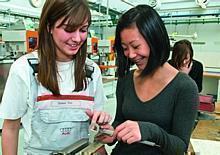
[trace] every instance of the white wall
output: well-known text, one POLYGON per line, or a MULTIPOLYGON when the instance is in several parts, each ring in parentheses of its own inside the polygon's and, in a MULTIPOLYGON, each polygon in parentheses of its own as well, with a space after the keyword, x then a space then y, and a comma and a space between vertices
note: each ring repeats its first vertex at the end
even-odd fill
MULTIPOLYGON (((199 60, 202 61, 205 67, 220 67, 220 24, 216 23, 208 23, 204 24, 185 24, 174 26, 176 25, 166 25, 167 29, 169 34, 172 34, 172 32, 178 32, 178 34, 191 35, 195 32, 198 34, 198 38, 193 40, 194 39, 187 39, 190 40, 192 42, 205 42, 205 44, 200 44, 202 45, 197 44, 193 44, 194 54, 194 58, 199 60)), ((185 39, 183 38, 176 38, 177 40, 181 39, 185 39)))

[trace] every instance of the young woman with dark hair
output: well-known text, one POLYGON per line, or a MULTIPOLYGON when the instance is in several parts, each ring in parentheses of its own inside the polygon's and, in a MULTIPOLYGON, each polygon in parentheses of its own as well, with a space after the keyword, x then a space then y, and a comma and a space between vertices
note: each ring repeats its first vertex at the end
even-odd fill
POLYGON ((117 106, 116 115, 112 126, 106 125, 104 128, 114 130, 114 134, 112 137, 106 136, 99 137, 101 141, 111 144, 118 142, 112 152, 112 155, 183 155, 187 150, 197 111, 198 99, 198 94, 195 82, 187 75, 179 71, 166 62, 170 53, 169 38, 165 26, 158 13, 151 7, 147 5, 139 5, 124 13, 120 18, 116 28, 115 49, 117 53, 118 67, 118 75, 119 77, 116 90, 117 106), (137 69, 131 70, 132 63, 136 65, 137 69))

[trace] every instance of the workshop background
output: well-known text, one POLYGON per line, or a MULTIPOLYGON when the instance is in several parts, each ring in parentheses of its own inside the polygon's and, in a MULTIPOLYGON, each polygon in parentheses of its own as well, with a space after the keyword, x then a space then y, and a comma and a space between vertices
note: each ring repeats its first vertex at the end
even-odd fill
MULTIPOLYGON (((203 90, 200 94, 213 96, 215 110, 211 111, 201 111, 201 119, 193 133, 191 139, 191 145, 195 152, 200 155, 215 155, 220 154, 220 107, 220 45, 220 0, 89 0, 89 4, 92 14, 92 24, 89 29, 88 48, 88 57, 94 60, 100 67, 102 72, 105 92, 108 99, 105 109, 114 116, 116 107, 115 98, 116 79, 115 75, 116 69, 115 62, 116 56, 113 50, 115 27, 118 20, 121 14, 130 8, 139 4, 148 4, 158 11, 164 22, 169 34, 171 47, 177 41, 181 39, 187 39, 192 42, 194 53, 194 58, 203 63, 204 67, 203 90)), ((45 0, 0 0, 0 101, 4 90, 5 84, 10 66, 20 56, 37 48, 39 17, 45 0)), ((23 132, 21 127, 19 146, 19 155, 22 154, 23 138, 23 132)), ((2 126, 2 120, 0 120, 0 130, 2 126)), ((107 147, 107 151, 111 152, 111 148, 107 147)))

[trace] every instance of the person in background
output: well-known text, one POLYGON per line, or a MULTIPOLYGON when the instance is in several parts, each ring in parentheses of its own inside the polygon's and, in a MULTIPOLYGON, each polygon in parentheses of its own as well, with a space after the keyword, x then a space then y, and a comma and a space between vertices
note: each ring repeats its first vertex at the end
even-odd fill
POLYGON ((180 71, 185 73, 189 75, 196 83, 198 88, 198 91, 201 92, 202 90, 203 72, 203 67, 202 63, 198 61, 193 59, 193 49, 190 41, 189 41, 185 39, 176 42, 173 47, 171 60, 168 61, 171 65, 180 71))
POLYGON ((118 142, 112 151, 112 155, 183 155, 187 150, 190 138, 197 112, 198 98, 198 92, 195 82, 187 75, 179 71, 173 67, 167 62, 170 52, 169 38, 164 24, 158 13, 151 7, 147 5, 138 5, 124 13, 120 18, 116 27, 115 44, 115 49, 117 53, 118 69, 118 79, 116 92, 117 102, 117 106, 116 115, 112 125, 107 124, 102 128, 114 130, 114 134, 112 137, 108 136, 103 136, 99 137, 100 140, 111 145, 118 142), (138 69, 130 70, 132 64, 136 65, 138 69))
POLYGON ((2 132, 2 150, 4 155, 16 155, 18 147, 18 138, 21 119, 24 132, 24 154, 46 155, 54 151, 60 150, 83 138, 88 138, 89 121, 101 124, 108 123, 111 119, 110 115, 103 111, 103 106, 106 100, 103 89, 101 73, 99 67, 92 61, 86 58, 87 40, 88 28, 91 22, 91 14, 86 0, 46 0, 42 10, 39 27, 39 47, 37 52, 30 53, 21 57, 12 64, 2 100, 1 109, 1 116, 4 120, 2 132), (33 75, 33 69, 30 64, 34 65, 30 60, 34 58, 39 61, 37 74, 33 75))

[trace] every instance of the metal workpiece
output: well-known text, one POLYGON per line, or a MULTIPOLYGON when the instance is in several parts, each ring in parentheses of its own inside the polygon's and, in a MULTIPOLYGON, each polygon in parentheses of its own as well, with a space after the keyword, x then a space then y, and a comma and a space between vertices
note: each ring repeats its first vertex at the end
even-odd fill
POLYGON ((53 155, 74 155, 79 152, 83 149, 89 145, 89 141, 88 138, 84 138, 86 139, 82 139, 70 145, 62 150, 56 151, 50 154, 53 155))
POLYGON ((99 142, 95 142, 91 144, 90 144, 88 139, 82 139, 78 141, 71 145, 67 147, 62 150, 53 152, 53 153, 50 154, 53 155, 99 155, 99 153, 97 153, 97 149, 98 151, 102 146, 103 148, 104 144, 99 142))
MULTIPOLYGON (((51 153, 51 155, 100 155, 99 151, 100 152, 102 152, 102 148, 103 148, 104 144, 96 140, 96 137, 101 135, 104 134, 111 136, 113 135, 114 131, 103 129, 101 129, 99 125, 96 123, 92 123, 89 128, 89 138, 85 138, 78 141, 67 147, 62 150, 51 153)), ((102 154, 104 153, 100 153, 102 154)))
POLYGON ((99 142, 95 142, 93 143, 88 145, 88 146, 83 149, 78 153, 75 155, 98 155, 101 154, 97 151, 104 146, 104 144, 99 142))
POLYGON ((90 127, 89 128, 89 143, 93 143, 95 142, 95 138, 98 136, 102 135, 103 134, 110 136, 112 136, 114 132, 115 131, 105 129, 101 129, 99 125, 96 123, 91 123, 90 127))
POLYGON ((99 132, 99 125, 95 123, 91 123, 89 127, 89 143, 91 143, 92 144, 95 140, 96 137, 99 132))

